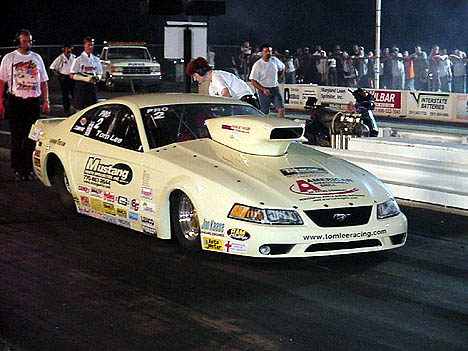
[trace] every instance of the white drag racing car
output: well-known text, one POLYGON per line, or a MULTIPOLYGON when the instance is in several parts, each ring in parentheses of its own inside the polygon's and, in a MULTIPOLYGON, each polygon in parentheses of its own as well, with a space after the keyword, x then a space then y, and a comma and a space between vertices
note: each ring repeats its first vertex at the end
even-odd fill
POLYGON ((206 250, 257 257, 302 257, 344 254, 392 249, 404 245, 407 233, 407 221, 386 186, 375 177, 357 166, 315 150, 303 144, 304 125, 287 119, 266 116, 248 104, 232 99, 186 94, 149 94, 117 98, 96 104, 68 118, 38 120, 31 129, 30 137, 37 142, 33 156, 34 172, 46 186, 55 186, 61 202, 66 209, 97 218, 163 239, 174 237, 187 249, 206 250))

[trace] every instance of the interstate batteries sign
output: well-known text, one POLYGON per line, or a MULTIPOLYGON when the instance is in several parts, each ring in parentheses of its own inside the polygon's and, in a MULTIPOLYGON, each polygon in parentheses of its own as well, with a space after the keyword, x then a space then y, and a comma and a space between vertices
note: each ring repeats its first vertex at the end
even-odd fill
POLYGON ((407 99, 407 114, 413 117, 420 117, 426 119, 450 119, 453 107, 452 106, 452 100, 449 93, 423 92, 409 92, 407 99))

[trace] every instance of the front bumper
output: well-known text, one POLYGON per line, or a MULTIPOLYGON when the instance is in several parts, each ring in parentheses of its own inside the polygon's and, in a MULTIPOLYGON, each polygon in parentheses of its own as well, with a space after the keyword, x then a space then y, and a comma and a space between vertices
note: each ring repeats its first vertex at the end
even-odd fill
POLYGON ((313 228, 309 225, 295 226, 268 226, 230 220, 226 224, 226 232, 222 233, 201 232, 202 249, 246 256, 268 258, 283 258, 325 256, 357 253, 379 251, 397 248, 405 244, 407 236, 407 220, 403 213, 385 220, 378 220, 374 219, 365 225, 335 228, 313 228), (242 237, 229 235, 229 231, 233 232, 233 227, 235 232, 242 232, 249 233, 242 237))
POLYGON ((139 83, 148 84, 159 84, 161 80, 161 74, 145 75, 117 75, 113 74, 109 75, 106 79, 106 85, 119 84, 139 83))

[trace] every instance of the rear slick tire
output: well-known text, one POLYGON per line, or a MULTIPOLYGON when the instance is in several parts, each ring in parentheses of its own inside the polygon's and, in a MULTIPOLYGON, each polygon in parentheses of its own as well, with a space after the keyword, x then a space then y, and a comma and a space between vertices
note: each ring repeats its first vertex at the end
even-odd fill
POLYGON ((56 190, 59 201, 67 213, 76 213, 76 207, 67 176, 61 164, 56 167, 54 174, 52 178, 52 182, 56 190))

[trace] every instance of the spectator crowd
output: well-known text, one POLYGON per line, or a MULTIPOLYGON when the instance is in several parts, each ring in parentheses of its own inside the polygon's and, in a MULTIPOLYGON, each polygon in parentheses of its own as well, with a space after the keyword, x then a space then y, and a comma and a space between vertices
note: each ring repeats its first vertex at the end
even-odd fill
MULTIPOLYGON (((352 49, 348 52, 341 49, 340 45, 336 45, 332 51, 327 52, 318 44, 313 51, 307 47, 297 48, 295 52, 274 50, 273 54, 284 63, 285 68, 281 83, 291 84, 302 83, 311 83, 320 85, 371 88, 375 88, 375 79, 378 71, 380 88, 387 89, 466 93, 466 68, 468 61, 466 53, 458 49, 449 54, 446 49, 442 49, 435 44, 428 55, 418 44, 414 48, 414 52, 401 51, 396 44, 389 48, 384 48, 381 52, 379 70, 376 66, 376 55, 371 51, 366 51, 361 45, 353 45, 352 49)), ((251 47, 249 42, 245 42, 242 46, 238 57, 232 57, 232 64, 237 74, 245 80, 248 80, 249 73, 253 65, 261 56, 259 47, 251 47)))

